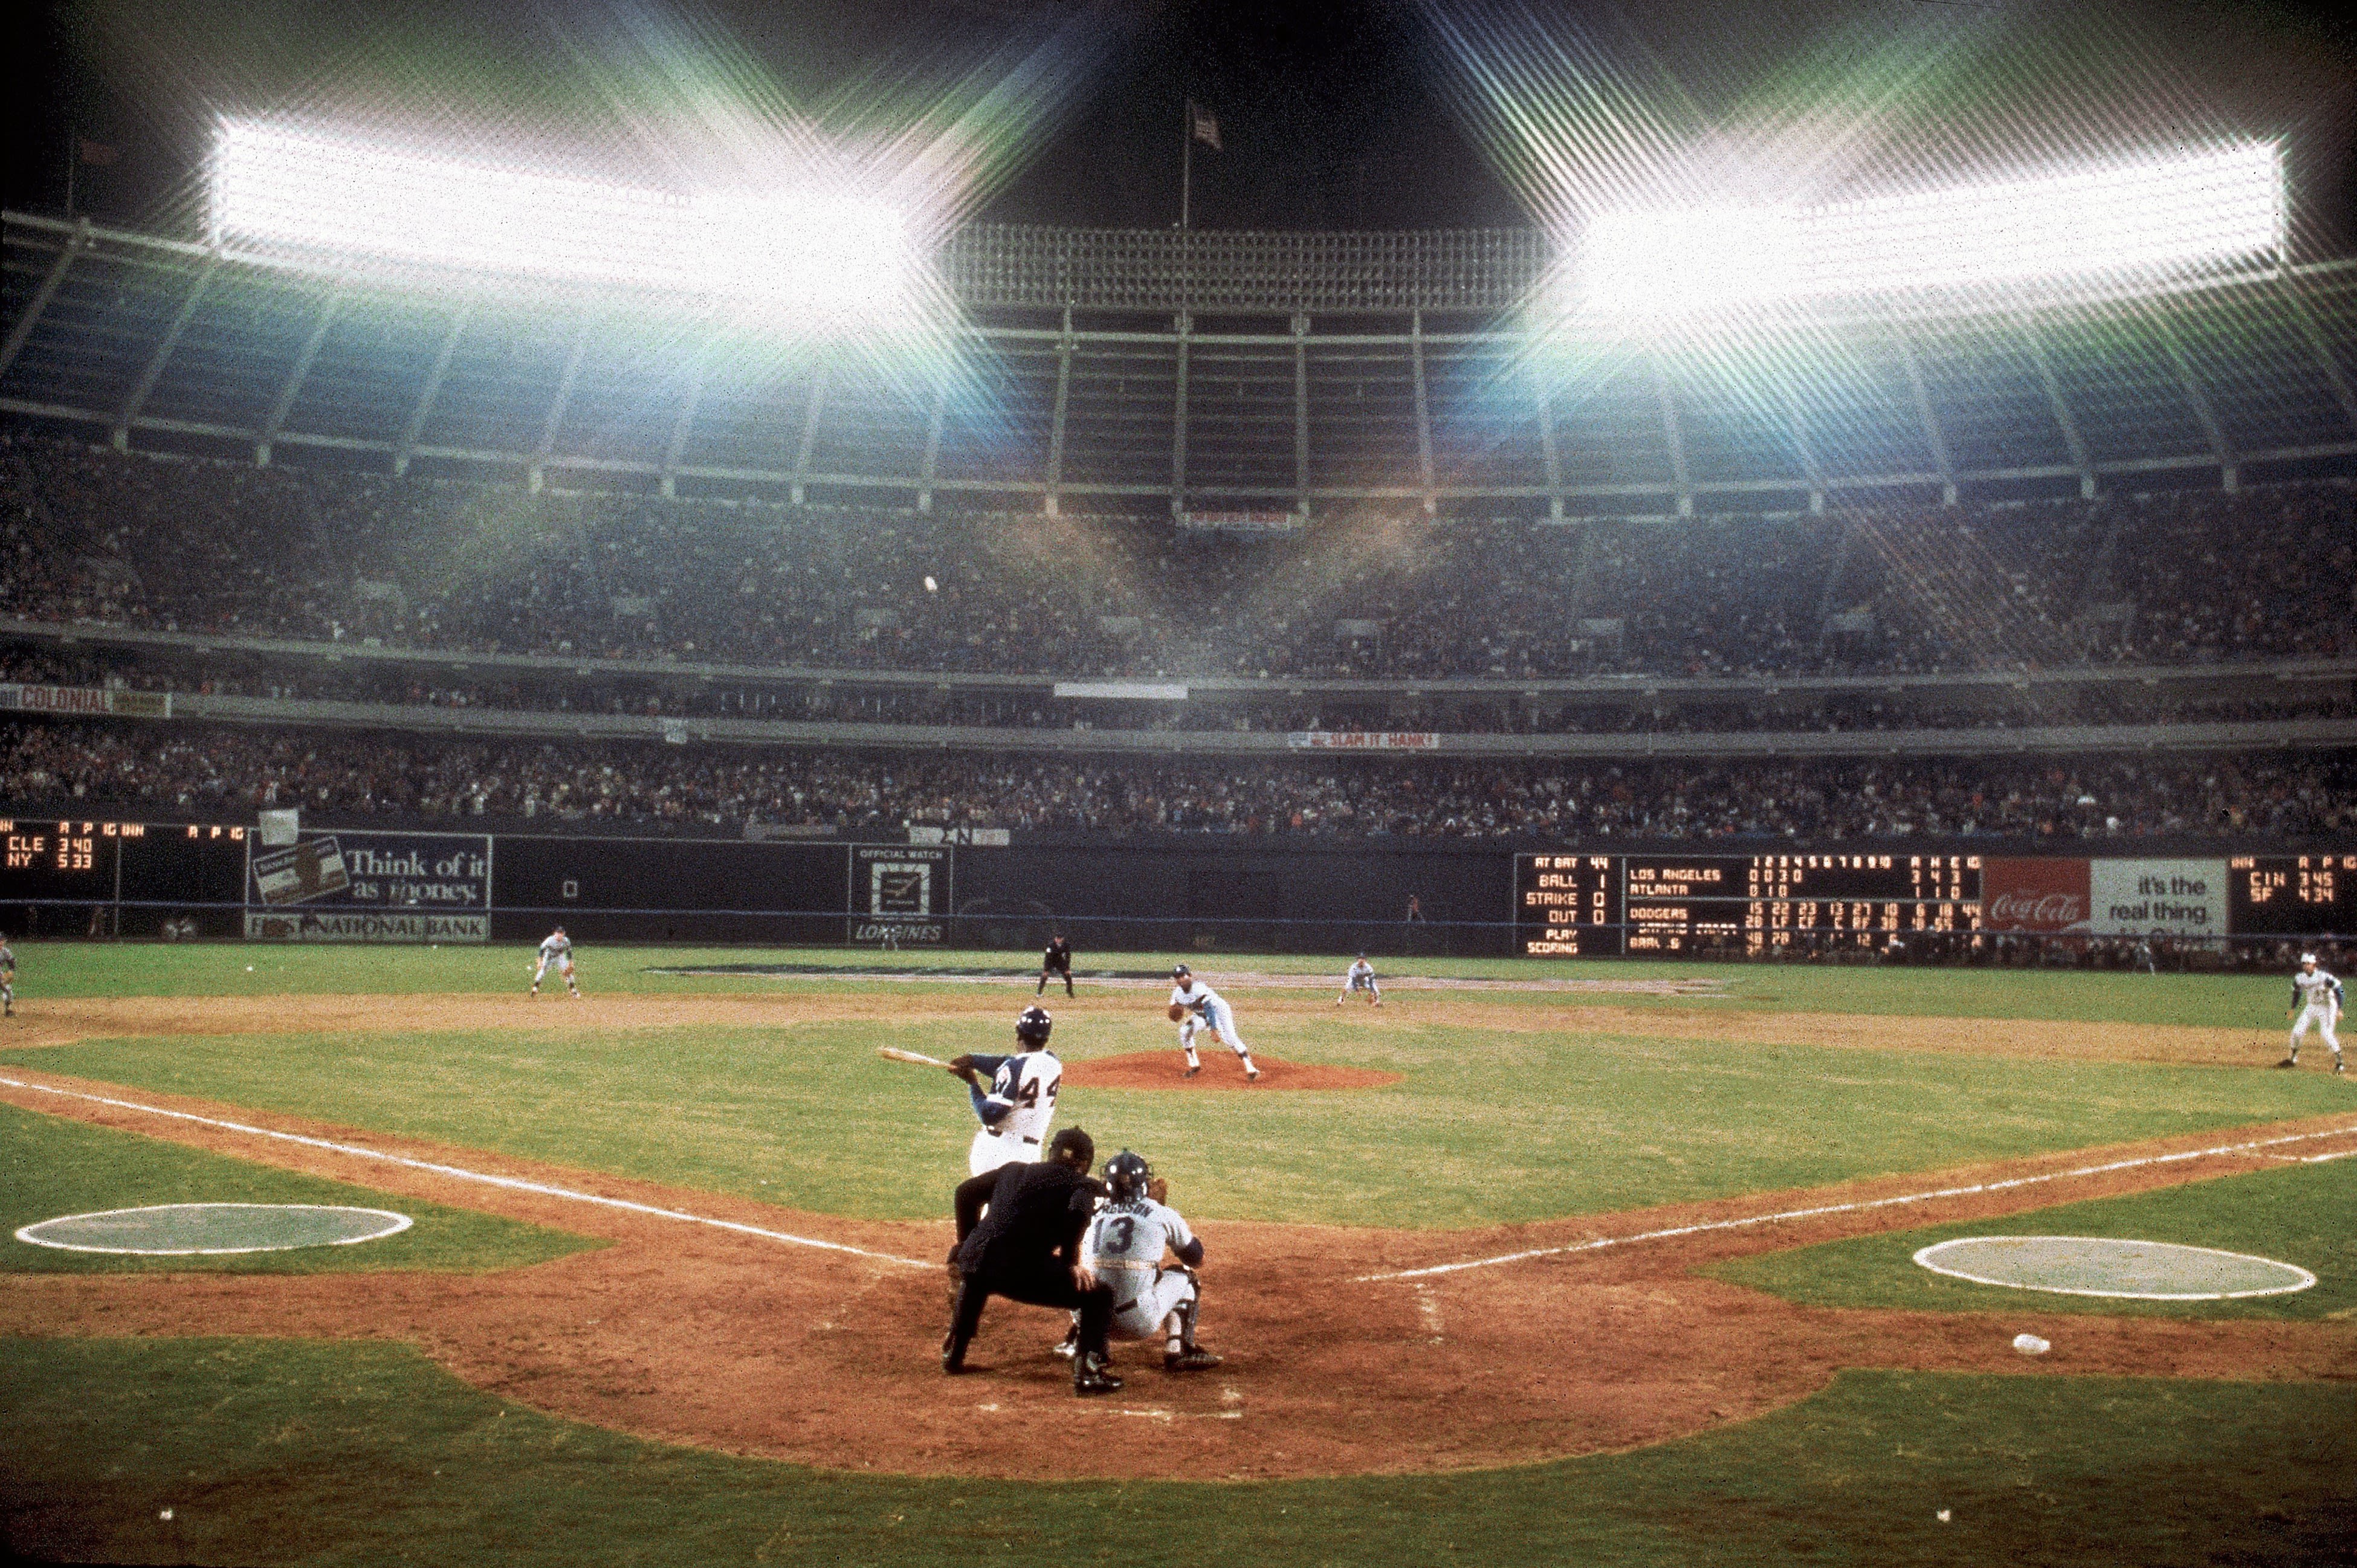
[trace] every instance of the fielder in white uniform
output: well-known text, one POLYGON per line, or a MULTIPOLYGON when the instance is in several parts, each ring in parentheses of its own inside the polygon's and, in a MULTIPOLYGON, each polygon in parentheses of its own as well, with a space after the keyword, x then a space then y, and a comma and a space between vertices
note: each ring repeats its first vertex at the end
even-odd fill
POLYGON ((974 1177, 1013 1163, 1038 1163, 1056 1107, 1061 1079, 1061 1062, 1048 1047, 1053 1020, 1044 1008, 1028 1006, 1016 1022, 1018 1053, 1007 1056, 966 1054, 950 1059, 949 1070, 967 1082, 974 1113, 982 1124, 969 1147, 969 1175, 974 1177))
POLYGON ((0 940, 0 1002, 5 1002, 5 1015, 12 1016, 15 996, 14 989, 16 963, 13 950, 5 940, 0 940))
POLYGON ((1375 972, 1362 951, 1347 972, 1343 992, 1337 999, 1335 1005, 1340 1007, 1351 993, 1362 991, 1369 993, 1371 1004, 1375 1006, 1383 1005, 1380 987, 1376 981, 1375 972))
POLYGON ((1082 1236, 1080 1266, 1114 1292, 1111 1336, 1126 1339, 1163 1338, 1165 1371, 1178 1372, 1208 1369, 1221 1365, 1222 1358, 1198 1346, 1194 1335, 1200 1297, 1193 1270, 1202 1262, 1203 1248, 1181 1215, 1150 1195, 1155 1182, 1144 1158, 1125 1150, 1103 1167, 1109 1196, 1082 1236), (1181 1267, 1164 1267, 1165 1250, 1179 1258, 1181 1267))
POLYGON ((540 945, 537 963, 531 986, 531 995, 538 996, 544 977, 553 965, 557 967, 568 990, 575 999, 581 999, 581 993, 576 981, 572 942, 560 925, 540 945))
POLYGON ((2298 1048, 2305 1034, 2312 1027, 2319 1032, 2333 1055, 2335 1073, 2346 1072, 2336 1026, 2346 999, 2341 981, 2320 968, 2313 953, 2301 955, 2300 966, 2292 978, 2292 1006, 2286 1016, 2296 1016, 2289 1036, 2289 1057, 2281 1066, 2296 1067, 2298 1048))
POLYGON ((1179 1042, 1187 1061, 1186 1076, 1192 1077, 1201 1069, 1194 1041, 1199 1030, 1208 1031, 1229 1045, 1243 1066, 1247 1080, 1256 1080, 1260 1074, 1236 1028, 1231 1006, 1214 991, 1196 980, 1188 965, 1181 963, 1174 967, 1170 1005, 1182 1009, 1179 1042))

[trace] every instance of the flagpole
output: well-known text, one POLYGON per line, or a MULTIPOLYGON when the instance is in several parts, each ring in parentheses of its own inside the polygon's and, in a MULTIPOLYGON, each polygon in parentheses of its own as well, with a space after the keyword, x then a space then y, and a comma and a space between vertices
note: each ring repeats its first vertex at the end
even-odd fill
POLYGON ((1190 228, 1191 179, 1191 150, 1194 141, 1194 107, 1191 100, 1186 100, 1182 108, 1182 196, 1180 231, 1185 231, 1190 228))

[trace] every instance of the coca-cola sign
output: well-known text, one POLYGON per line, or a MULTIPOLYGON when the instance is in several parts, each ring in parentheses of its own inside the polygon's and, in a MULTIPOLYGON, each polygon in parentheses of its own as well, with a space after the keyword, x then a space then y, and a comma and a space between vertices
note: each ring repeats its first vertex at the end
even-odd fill
POLYGON ((2091 913, 2091 866, 2085 858, 1989 858, 1983 863, 1983 928, 1987 930, 2049 933, 2088 929, 2091 913))

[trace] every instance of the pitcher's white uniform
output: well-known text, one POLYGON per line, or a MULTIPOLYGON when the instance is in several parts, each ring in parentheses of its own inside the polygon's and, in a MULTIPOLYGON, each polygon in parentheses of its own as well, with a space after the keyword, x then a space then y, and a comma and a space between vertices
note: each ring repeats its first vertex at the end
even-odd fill
POLYGON ((2318 966, 2312 956, 2303 956, 2301 968, 2292 976, 2292 1006, 2298 1013, 2289 1036, 2290 1058, 2295 1062, 2302 1036, 2313 1027, 2319 1032, 2335 1058, 2336 1070, 2341 1070, 2341 1048, 2337 1037, 2337 1022, 2346 999, 2341 981, 2318 966))
POLYGON ((1092 1221, 1082 1240, 1082 1263, 1114 1291, 1114 1335, 1140 1340, 1162 1334, 1172 1315, 1197 1298, 1197 1286, 1185 1270, 1161 1268, 1166 1250, 1186 1256, 1195 1240, 1186 1221, 1176 1210, 1146 1197, 1106 1205, 1092 1221))
POLYGON ((532 983, 532 993, 537 995, 542 981, 552 965, 556 967, 572 994, 578 1000, 580 993, 576 981, 572 942, 561 927, 540 943, 538 959, 532 983))
POLYGON ((1381 993, 1372 966, 1364 957, 1361 957, 1351 967, 1347 973, 1343 992, 1337 999, 1336 1006, 1342 1005, 1351 993, 1362 991, 1369 993, 1373 1004, 1382 1005, 1381 993))
POLYGON ((977 1068, 985 1068, 993 1073, 990 1091, 970 1090, 976 1114, 983 1123, 969 1147, 969 1175, 976 1176, 1012 1163, 1038 1163, 1060 1090, 1061 1062, 1048 1047, 997 1058, 976 1056, 971 1058, 977 1068))
POLYGON ((1248 1079, 1258 1078, 1260 1072, 1252 1060, 1250 1050, 1236 1029, 1232 1007, 1214 991, 1194 978, 1183 964, 1174 973, 1174 985, 1169 1003, 1188 1010, 1181 1025, 1180 1043, 1188 1061, 1189 1077, 1200 1067, 1193 1041, 1198 1030, 1207 1029, 1220 1037, 1232 1049, 1243 1066, 1248 1079))

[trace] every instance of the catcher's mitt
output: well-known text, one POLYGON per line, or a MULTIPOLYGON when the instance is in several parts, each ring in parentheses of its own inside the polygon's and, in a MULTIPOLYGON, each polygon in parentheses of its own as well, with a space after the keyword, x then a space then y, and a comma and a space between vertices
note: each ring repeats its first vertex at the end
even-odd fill
POLYGON ((1168 1007, 1168 1016, 1172 1023, 1182 1022, 1188 1011, 1182 1004, 1173 1003, 1168 1007))

